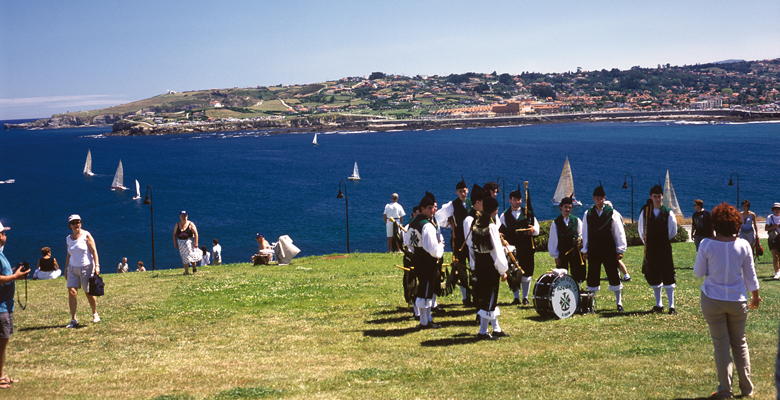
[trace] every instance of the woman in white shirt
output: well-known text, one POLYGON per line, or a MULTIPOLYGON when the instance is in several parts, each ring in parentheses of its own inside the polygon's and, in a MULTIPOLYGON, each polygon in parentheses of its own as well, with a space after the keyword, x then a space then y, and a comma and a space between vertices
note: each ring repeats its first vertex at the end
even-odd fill
POLYGON ((91 234, 82 228, 80 215, 74 214, 68 217, 68 224, 72 233, 66 237, 67 253, 66 261, 68 297, 71 320, 66 328, 75 328, 79 325, 76 317, 77 309, 77 293, 79 288, 83 289, 92 311, 93 323, 100 322, 100 318, 96 310, 96 298, 88 293, 88 279, 95 274, 100 274, 100 264, 95 242, 91 234))
POLYGON ((754 264, 751 244, 740 238, 736 238, 742 224, 742 218, 737 209, 723 202, 712 210, 711 215, 716 236, 712 239, 705 239, 701 242, 694 267, 695 276, 705 278, 701 288, 701 307, 704 318, 707 322, 714 347, 714 357, 719 384, 718 389, 710 398, 732 398, 732 352, 739 379, 739 385, 743 396, 753 395, 753 386, 750 376, 751 367, 748 347, 745 335, 745 326, 749 308, 756 309, 760 305, 759 287, 754 264), (745 292, 751 292, 752 296, 749 303, 745 292))

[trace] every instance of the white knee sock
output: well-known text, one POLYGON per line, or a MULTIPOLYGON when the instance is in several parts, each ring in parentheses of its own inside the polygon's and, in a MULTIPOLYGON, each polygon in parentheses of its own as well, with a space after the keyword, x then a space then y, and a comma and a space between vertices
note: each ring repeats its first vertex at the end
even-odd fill
POLYGON ((428 318, 429 318, 427 314, 431 310, 428 308, 421 308, 420 310, 419 308, 419 313, 420 325, 424 326, 428 324, 428 318))
POLYGON ((498 320, 497 318, 493 319, 492 318, 491 323, 493 328, 493 332, 500 332, 502 331, 499 325, 498 320))
POLYGON ((527 299, 530 287, 530 280, 526 281, 522 281, 521 283, 523 296, 523 299, 527 299))
POLYGON ((617 290, 613 292, 615 293, 616 304, 618 305, 622 305, 622 292, 621 290, 617 290))
POLYGON ((520 290, 518 289, 519 290, 515 290, 513 291, 514 297, 515 299, 519 300, 520 298, 520 290))
POLYGON ((489 321, 487 318, 481 317, 480 318, 480 323, 479 334, 487 334, 489 321))
POLYGON ((666 292, 669 306, 669 308, 675 308, 674 296, 674 292, 675 288, 672 286, 668 286, 670 287, 665 287, 666 292))
POLYGON ((460 287, 461 294, 462 296, 462 300, 466 301, 468 297, 467 294, 467 289, 464 287, 460 287))
POLYGON ((659 286, 657 287, 653 287, 654 294, 656 302, 656 306, 658 307, 662 307, 663 306, 662 302, 661 289, 663 289, 659 286))

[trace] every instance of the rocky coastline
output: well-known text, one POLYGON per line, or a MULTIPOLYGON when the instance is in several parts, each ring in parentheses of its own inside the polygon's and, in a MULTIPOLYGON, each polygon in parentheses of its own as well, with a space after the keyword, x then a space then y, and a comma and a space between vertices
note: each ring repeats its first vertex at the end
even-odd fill
POLYGON ((344 116, 324 118, 311 118, 260 120, 204 121, 158 125, 127 120, 122 120, 115 123, 110 134, 119 136, 175 134, 240 131, 251 130, 266 130, 270 133, 296 133, 342 131, 381 131, 404 130, 453 129, 488 127, 513 126, 535 124, 579 122, 600 122, 613 121, 617 122, 678 120, 709 122, 742 122, 780 120, 780 112, 753 112, 737 110, 680 110, 676 111, 631 112, 603 112, 545 115, 472 118, 427 119, 376 119, 357 116, 344 116))
POLYGON ((715 110, 634 111, 577 113, 469 118, 391 119, 378 119, 370 116, 352 115, 331 115, 319 117, 313 117, 262 119, 235 119, 208 121, 192 121, 158 124, 142 121, 124 119, 119 115, 109 114, 99 115, 87 121, 72 115, 56 115, 51 118, 18 124, 5 124, 5 129, 52 129, 97 126, 112 126, 112 131, 106 135, 125 136, 154 135, 265 130, 271 133, 295 133, 341 131, 375 131, 449 129, 510 126, 553 123, 582 122, 601 122, 612 121, 617 122, 679 120, 707 122, 742 122, 780 120, 780 112, 761 112, 737 110, 715 110))

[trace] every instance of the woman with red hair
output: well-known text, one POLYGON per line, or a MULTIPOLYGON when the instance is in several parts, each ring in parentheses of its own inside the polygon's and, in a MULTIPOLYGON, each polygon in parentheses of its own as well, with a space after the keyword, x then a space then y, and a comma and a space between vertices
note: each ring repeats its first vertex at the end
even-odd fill
POLYGON ((742 224, 742 217, 735 208, 725 203, 721 203, 711 211, 712 221, 716 235, 713 239, 702 239, 694 267, 695 276, 705 278, 701 288, 701 307, 703 315, 708 325, 714 348, 714 357, 719 383, 718 389, 710 398, 719 399, 732 398, 732 353, 739 378, 739 385, 743 396, 751 396, 753 392, 753 384, 750 378, 751 370, 749 351, 745 335, 745 326, 749 308, 756 309, 760 305, 759 287, 754 264, 751 244, 744 239, 736 238, 742 224), (745 292, 751 292, 752 296, 749 303, 745 292))

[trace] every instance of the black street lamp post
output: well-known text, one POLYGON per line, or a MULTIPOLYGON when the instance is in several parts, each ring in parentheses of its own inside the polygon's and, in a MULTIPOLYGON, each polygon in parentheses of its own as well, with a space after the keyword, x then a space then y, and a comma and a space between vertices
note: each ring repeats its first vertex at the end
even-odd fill
POLYGON ((634 217, 634 179, 633 175, 628 175, 624 175, 624 182, 622 186, 622 189, 628 189, 629 187, 628 179, 626 179, 630 176, 631 180, 630 186, 631 192, 631 203, 630 201, 631 207, 631 220, 633 224, 635 222, 634 217))
POLYGON ((733 172, 730 176, 728 183, 728 186, 734 186, 733 177, 736 177, 736 201, 735 205, 739 210, 740 204, 740 178, 739 174, 733 172))
POLYGON ((346 237, 346 252, 350 254, 349 221, 348 202, 347 185, 342 180, 339 184, 339 189, 338 193, 336 197, 338 199, 345 199, 345 215, 346 237), (342 193, 342 191, 342 184, 344 189, 342 193))
POLYGON ((147 190, 145 198, 143 203, 150 206, 150 218, 151 240, 151 244, 152 258, 151 269, 156 270, 155 244, 154 225, 154 212, 152 194, 152 189, 151 185, 147 185, 147 190))

